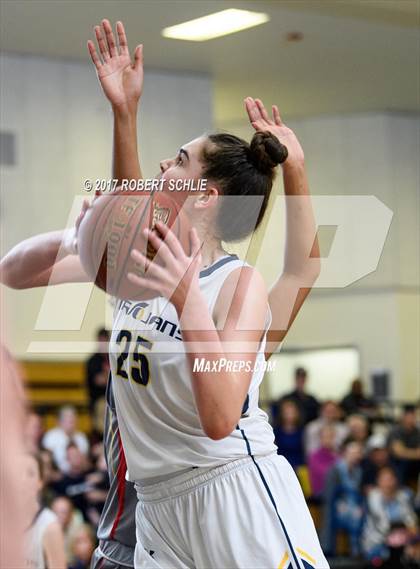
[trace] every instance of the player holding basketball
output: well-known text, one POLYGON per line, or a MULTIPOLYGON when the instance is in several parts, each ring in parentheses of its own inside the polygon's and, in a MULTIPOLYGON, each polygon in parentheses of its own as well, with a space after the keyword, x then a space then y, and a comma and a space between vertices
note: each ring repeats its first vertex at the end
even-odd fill
MULTIPOLYGON (((287 207, 287 245, 285 269, 267 297, 263 281, 255 271, 224 251, 219 237, 237 238, 253 230, 254 226, 224 224, 217 198, 230 190, 240 196, 244 188, 263 197, 262 217, 271 189, 275 165, 286 157, 279 140, 287 145, 289 156, 283 167, 286 194, 308 195, 301 148, 293 133, 283 125, 276 107, 270 120, 261 102, 248 99, 246 105, 254 129, 272 133, 254 136, 252 147, 229 135, 202 137, 186 145, 176 158, 161 162, 165 179, 207 177, 212 183, 208 193, 189 201, 190 219, 200 230, 191 237, 196 255, 187 255, 172 234, 162 227, 165 243, 156 235, 150 235, 165 266, 149 265, 146 278, 148 288, 154 286, 160 297, 141 306, 121 301, 116 317, 111 357, 120 427, 131 479, 136 482, 138 491, 137 534, 141 544, 136 551, 138 567, 329 567, 323 555, 297 479, 287 462, 276 454, 272 432, 265 414, 258 409, 258 388, 263 373, 192 371, 193 360, 201 355, 218 364, 223 358, 236 361, 262 362, 270 320, 267 299, 273 310, 273 321, 284 318, 285 306, 297 287, 302 289, 294 304, 285 331, 271 323, 269 349, 282 340, 308 292, 317 272, 307 268, 308 240, 315 235, 311 208, 287 207), (177 333, 164 338, 174 349, 160 353, 162 321, 175 325, 177 333), (143 362, 150 361, 141 368, 143 386, 131 380, 138 361, 143 362), (149 560, 142 560, 143 545, 149 553, 149 560), (198 253, 204 232, 207 245, 198 253), (228 352, 226 346, 235 343, 236 352, 228 352)), ((136 50, 135 66, 131 66, 122 25, 118 24, 119 48, 115 45, 108 22, 104 22, 99 44, 103 61, 91 50, 102 86, 114 106, 117 177, 139 177, 136 144, 135 116, 142 83, 141 47, 136 50)), ((48 284, 61 241, 65 239, 67 256, 57 262, 52 283, 86 279, 74 254, 77 235, 59 232, 33 238, 13 249, 3 261, 6 285, 22 287, 48 284)), ((146 282, 132 277, 141 287, 146 282)))
MULTIPOLYGON (((277 454, 266 415, 258 407, 258 389, 264 372, 227 371, 219 367, 217 373, 194 369, 194 362, 203 356, 216 365, 228 359, 236 370, 244 359, 254 363, 263 361, 270 316, 264 283, 254 269, 224 251, 221 241, 238 240, 254 229, 240 212, 227 211, 218 196, 256 194, 263 198, 257 225, 262 219, 273 182, 275 166, 287 157, 280 141, 288 147, 289 157, 283 168, 285 183, 298 194, 307 194, 301 147, 291 131, 283 125, 276 106, 271 120, 260 101, 247 98, 246 109, 256 132, 250 146, 231 135, 207 135, 185 145, 175 158, 161 162, 161 176, 166 180, 207 178, 208 191, 186 201, 185 208, 193 226, 190 255, 185 252, 172 232, 160 223, 159 233, 147 231, 147 236, 159 253, 151 264, 136 250, 131 254, 146 271, 145 277, 129 276, 140 287, 154 288, 159 297, 147 302, 120 301, 114 323, 111 357, 117 412, 131 480, 135 481, 139 500, 136 516, 137 532, 142 547, 150 552, 151 561, 136 566, 186 567, 327 567, 301 489, 290 465, 277 454), (225 345, 235 344, 233 352, 226 349, 225 345), (232 213, 243 219, 233 219, 232 213)), ((90 41, 88 47, 104 91, 114 107, 115 159, 121 178, 140 177, 136 144, 136 114, 142 86, 142 46, 137 46, 132 66, 122 23, 116 24, 119 41, 117 46, 108 20, 95 29, 101 59, 90 41)), ((307 294, 310 272, 284 271, 271 294, 271 304, 277 315, 281 312, 279 299, 291 299, 298 280, 302 290, 289 317, 289 326, 307 294)), ((299 228, 287 229, 289 238, 297 235, 300 258, 286 258, 286 269, 297 268, 303 256, 308 260, 308 234, 314 238, 314 223, 308 208, 293 213, 300 213, 299 228), (298 238, 298 229, 305 235, 298 238)), ((283 340, 284 334, 271 324, 269 355, 274 343, 283 340)))

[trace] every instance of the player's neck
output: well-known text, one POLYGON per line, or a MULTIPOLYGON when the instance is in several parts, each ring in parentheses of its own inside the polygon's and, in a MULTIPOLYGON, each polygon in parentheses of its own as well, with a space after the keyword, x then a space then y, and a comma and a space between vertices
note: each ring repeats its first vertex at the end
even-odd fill
POLYGON ((223 248, 221 239, 214 234, 214 228, 209 226, 204 220, 202 220, 195 223, 195 227, 198 234, 199 239, 202 244, 201 252, 202 260, 201 268, 203 269, 215 263, 220 258, 228 254, 223 248))
POLYGON ((223 248, 220 242, 213 243, 209 243, 204 240, 202 250, 202 268, 205 268, 213 264, 220 258, 228 254, 223 248))

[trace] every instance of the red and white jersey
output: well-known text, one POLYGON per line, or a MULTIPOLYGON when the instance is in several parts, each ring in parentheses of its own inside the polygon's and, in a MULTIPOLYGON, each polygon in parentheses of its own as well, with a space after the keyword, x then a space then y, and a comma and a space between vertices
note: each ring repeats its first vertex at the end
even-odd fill
MULTIPOLYGON (((192 390, 190 365, 187 360, 176 310, 165 298, 160 297, 147 301, 118 301, 115 313, 113 329, 110 345, 110 358, 112 378, 119 427, 125 452, 130 480, 135 481, 167 475, 193 467, 214 467, 249 455, 249 444, 255 456, 264 456, 276 451, 273 432, 266 413, 258 407, 259 387, 264 375, 264 360, 265 335, 259 347, 252 377, 242 416, 236 429, 226 438, 216 441, 209 438, 202 429, 192 390)), ((223 284, 230 273, 245 264, 234 255, 227 255, 200 273, 200 288, 212 313, 223 284)), ((270 314, 268 305, 266 330, 269 326, 270 314)))

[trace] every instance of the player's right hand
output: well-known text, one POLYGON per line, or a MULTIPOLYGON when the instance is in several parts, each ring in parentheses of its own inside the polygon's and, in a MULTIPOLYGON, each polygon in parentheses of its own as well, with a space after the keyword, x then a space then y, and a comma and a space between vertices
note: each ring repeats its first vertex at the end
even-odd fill
POLYGON ((111 103, 113 107, 126 106, 136 108, 142 93, 143 83, 143 45, 138 45, 134 52, 134 63, 132 63, 128 48, 126 35, 122 22, 117 22, 116 27, 118 39, 118 44, 116 43, 111 24, 108 20, 104 19, 101 26, 97 25, 94 30, 99 50, 99 56, 93 41, 89 40, 87 44, 90 55, 97 72, 98 79, 106 96, 111 103))
POLYGON ((269 132, 276 136, 280 143, 287 147, 288 156, 282 167, 286 166, 304 163, 304 153, 301 145, 294 132, 283 123, 280 114, 278 107, 275 105, 272 106, 272 117, 270 117, 261 100, 248 97, 244 100, 246 110, 251 124, 256 131, 269 132))

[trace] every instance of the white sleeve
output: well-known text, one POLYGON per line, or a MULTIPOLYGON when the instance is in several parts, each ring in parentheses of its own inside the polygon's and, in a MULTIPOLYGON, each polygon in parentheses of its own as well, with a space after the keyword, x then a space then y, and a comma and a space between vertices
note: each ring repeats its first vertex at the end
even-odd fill
POLYGON ((87 455, 89 451, 89 443, 87 438, 85 434, 80 432, 79 434, 78 432, 78 437, 79 447, 81 451, 82 452, 87 455))

